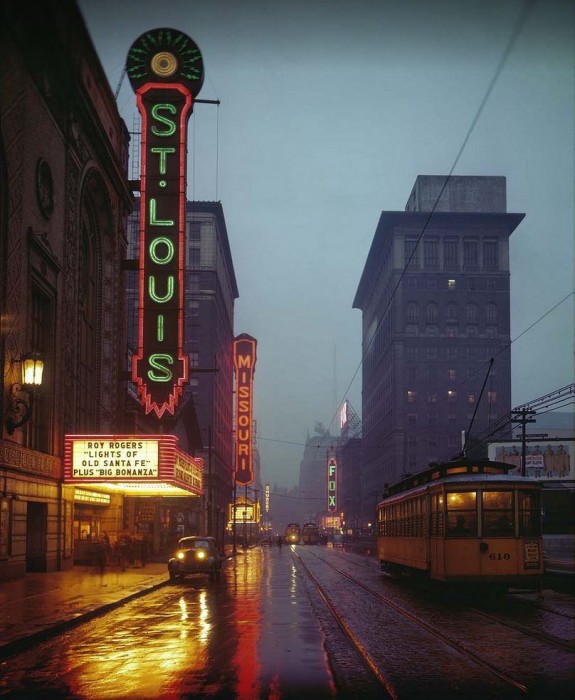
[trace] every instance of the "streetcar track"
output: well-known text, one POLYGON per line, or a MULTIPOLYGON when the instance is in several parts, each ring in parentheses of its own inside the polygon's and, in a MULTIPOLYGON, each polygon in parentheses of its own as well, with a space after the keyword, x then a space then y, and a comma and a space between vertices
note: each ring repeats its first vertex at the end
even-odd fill
MULTIPOLYGON (((316 554, 310 553, 315 557, 360 588, 398 613, 445 643, 472 661, 510 685, 524 693, 528 692, 527 686, 509 675, 461 644, 430 625, 420 618, 395 603, 385 596, 371 589, 362 582, 316 554)), ((318 589, 322 587, 300 557, 296 554, 318 589)), ((339 621, 340 617, 338 612, 335 617, 339 621)))
POLYGON ((306 572, 309 578, 315 586, 322 599, 338 623, 343 632, 358 653, 377 681, 389 696, 394 700, 398 700, 398 696, 392 685, 381 672, 375 662, 339 612, 329 596, 318 580, 297 552, 292 549, 292 553, 306 572))
MULTIPOLYGON (((535 630, 529 627, 508 619, 502 616, 498 616, 473 607, 468 609, 478 615, 519 632, 538 641, 542 641, 567 651, 571 652, 575 652, 575 641, 562 639, 556 636, 548 634, 539 630, 535 630)), ((559 611, 532 601, 516 599, 517 604, 536 607, 538 610, 546 612, 568 620, 575 619, 575 615, 571 615, 563 611, 559 611)), ((372 568, 360 563, 359 565, 366 569, 372 568)), ((325 562, 330 566, 329 562, 325 562)))
POLYGON ((575 642, 571 641, 562 640, 558 638, 540 631, 536 631, 518 623, 480 610, 475 608, 470 608, 471 611, 480 616, 504 626, 508 627, 536 640, 545 642, 562 649, 571 652, 575 652, 575 642))

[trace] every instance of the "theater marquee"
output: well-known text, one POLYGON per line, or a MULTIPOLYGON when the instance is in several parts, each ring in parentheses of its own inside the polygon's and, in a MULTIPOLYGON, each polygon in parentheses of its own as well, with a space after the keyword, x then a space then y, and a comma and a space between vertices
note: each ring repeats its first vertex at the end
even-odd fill
POLYGON ((173 414, 188 378, 188 357, 183 351, 184 326, 185 201, 186 197, 187 123, 203 81, 203 61, 198 47, 188 36, 172 29, 154 29, 140 36, 130 48, 127 59, 127 73, 137 97, 137 103, 142 119, 141 156, 138 339, 137 353, 132 357, 132 377, 146 413, 155 412, 159 419, 166 412, 173 414))
POLYGON ((64 466, 64 482, 96 486, 105 490, 137 495, 202 495, 203 460, 189 456, 179 449, 177 437, 170 435, 150 436, 100 435, 67 435, 65 439, 64 466))

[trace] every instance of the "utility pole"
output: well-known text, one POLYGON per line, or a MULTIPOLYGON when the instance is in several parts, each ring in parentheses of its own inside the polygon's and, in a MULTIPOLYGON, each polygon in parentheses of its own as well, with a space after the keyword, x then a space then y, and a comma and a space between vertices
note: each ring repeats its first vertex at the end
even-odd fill
POLYGON ((208 487, 207 510, 207 532, 208 536, 212 536, 213 505, 212 464, 212 427, 210 423, 208 426, 208 487))
POLYGON ((526 475, 526 424, 536 422, 536 419, 528 417, 536 414, 535 410, 528 410, 526 407, 521 409, 511 411, 512 417, 512 422, 521 424, 522 430, 522 447, 521 470, 521 474, 524 478, 526 475))

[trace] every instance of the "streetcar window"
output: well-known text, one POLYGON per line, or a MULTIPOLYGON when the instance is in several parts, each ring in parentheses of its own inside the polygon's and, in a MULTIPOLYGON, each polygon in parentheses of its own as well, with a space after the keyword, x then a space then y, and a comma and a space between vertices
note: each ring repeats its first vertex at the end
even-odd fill
POLYGON ((482 496, 483 524, 483 536, 509 536, 514 534, 514 527, 513 491, 485 491, 482 496))
POLYGON ((519 535, 538 536, 541 534, 541 510, 539 492, 519 491, 518 495, 519 503, 519 535))
POLYGON ((442 494, 436 493, 431 496, 431 517, 430 530, 432 536, 438 536, 442 537, 444 534, 444 523, 443 502, 443 498, 442 494))
POLYGON ((476 492, 447 492, 446 497, 447 512, 446 531, 447 535, 453 537, 477 536, 477 503, 476 492))

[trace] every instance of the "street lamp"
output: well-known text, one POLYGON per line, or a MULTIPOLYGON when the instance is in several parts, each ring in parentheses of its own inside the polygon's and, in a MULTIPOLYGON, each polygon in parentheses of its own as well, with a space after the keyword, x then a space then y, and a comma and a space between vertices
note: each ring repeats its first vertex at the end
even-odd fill
POLYGON ((32 417, 34 397, 42 383, 44 361, 40 353, 32 352, 23 355, 19 360, 15 359, 10 363, 21 362, 21 381, 13 383, 10 388, 11 399, 8 404, 8 416, 6 423, 8 434, 13 434, 14 430, 23 426, 32 417), (27 400, 22 395, 27 394, 27 400))

